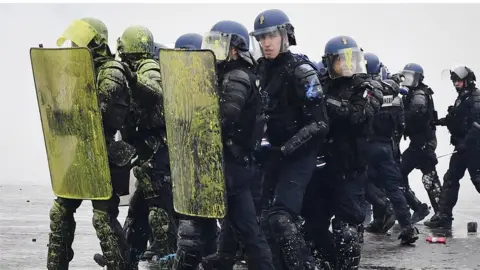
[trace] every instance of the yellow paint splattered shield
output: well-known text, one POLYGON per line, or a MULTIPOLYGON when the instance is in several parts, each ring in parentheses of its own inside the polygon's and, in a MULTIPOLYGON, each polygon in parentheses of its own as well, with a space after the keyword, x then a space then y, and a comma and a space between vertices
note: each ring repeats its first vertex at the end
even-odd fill
POLYGON ((112 193, 105 141, 103 132, 101 116, 98 105, 95 85, 93 61, 90 51, 86 48, 63 48, 53 49, 31 48, 30 55, 37 96, 50 172, 53 192, 56 196, 64 198, 106 200, 110 198, 112 193))
POLYGON ((223 218, 226 213, 226 199, 223 164, 223 147, 222 142, 219 109, 219 102, 216 89, 215 57, 212 51, 208 50, 192 51, 184 50, 160 49, 160 66, 164 93, 165 115, 173 187, 174 207, 176 212, 187 215, 210 218, 223 218))

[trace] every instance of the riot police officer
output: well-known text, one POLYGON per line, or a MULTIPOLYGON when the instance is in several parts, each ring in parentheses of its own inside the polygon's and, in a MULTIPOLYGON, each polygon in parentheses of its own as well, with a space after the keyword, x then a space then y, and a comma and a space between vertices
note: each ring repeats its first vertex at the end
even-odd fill
MULTIPOLYGON (((127 70, 120 62, 115 61, 108 46, 108 31, 106 25, 100 20, 93 18, 83 18, 73 22, 70 26, 57 41, 57 45, 61 46, 66 40, 70 40, 75 47, 87 47, 92 53, 94 60, 99 107, 102 114, 103 131, 106 141, 113 191, 111 198, 107 200, 92 200, 93 212, 92 222, 100 242, 106 266, 110 269, 128 269, 128 253, 124 234, 121 226, 117 219, 119 212, 118 208, 120 200, 119 196, 128 194, 128 174, 129 168, 128 164, 135 153, 134 147, 122 141, 114 142, 115 133, 123 126, 129 107, 129 83, 131 71, 127 70)), ((50 227, 51 231, 49 237, 47 265, 47 269, 68 269, 69 262, 73 259, 72 245, 74 238, 76 223, 74 219, 74 213, 81 204, 82 200, 57 197, 50 212, 50 227)))
POLYGON ((152 243, 146 254, 150 259, 155 255, 162 257, 174 252, 176 247, 176 222, 174 215, 168 149, 166 142, 166 134, 160 71, 158 64, 153 58, 155 51, 153 35, 148 28, 141 26, 133 26, 126 28, 117 42, 117 50, 123 63, 129 67, 134 73, 136 78, 131 85, 132 98, 130 112, 125 130, 122 135, 136 147, 138 155, 133 171, 138 183, 137 188, 131 199, 127 216, 124 227, 131 254, 131 269, 137 269, 139 260, 146 247, 148 236, 151 235, 152 243))
POLYGON ((414 63, 410 63, 406 65, 401 73, 404 77, 402 84, 408 88, 408 94, 403 97, 406 124, 404 132, 404 136, 410 138, 410 144, 406 150, 402 153, 402 161, 400 167, 401 172, 404 178, 403 186, 405 189, 405 195, 410 206, 414 211, 412 219, 414 223, 420 221, 429 214, 428 206, 420 202, 415 196, 408 183, 408 176, 413 169, 418 168, 423 172, 422 181, 427 192, 432 206, 436 213, 438 210, 438 201, 441 190, 441 186, 435 166, 438 162, 435 152, 437 145, 436 132, 432 122, 437 119, 437 114, 434 107, 433 92, 431 88, 424 84, 424 73, 423 68, 419 65, 414 63))
POLYGON ((328 220, 335 214, 332 224, 335 257, 334 266, 338 269, 357 269, 360 262, 361 248, 357 227, 364 222, 365 188, 367 176, 366 172, 367 162, 365 154, 367 146, 367 139, 370 133, 374 114, 378 111, 383 101, 382 90, 380 84, 368 77, 363 52, 354 39, 347 36, 338 36, 329 40, 325 46, 323 61, 328 70, 329 78, 325 86, 327 97, 327 109, 330 120, 330 131, 326 138, 325 155, 328 181, 330 185, 332 210, 329 216, 321 218, 328 220))
POLYGON ((261 116, 261 99, 256 84, 257 78, 253 71, 256 63, 249 51, 250 45, 248 30, 242 25, 233 21, 220 21, 213 26, 202 42, 202 48, 211 49, 216 52, 216 58, 221 61, 217 66, 219 83, 221 90, 220 98, 222 115, 223 137, 225 149, 224 156, 226 167, 226 180, 228 200, 228 211, 223 223, 220 235, 217 254, 207 257, 202 263, 204 269, 232 269, 237 246, 234 242, 235 232, 244 245, 247 263, 250 269, 274 269, 268 244, 258 224, 256 210, 251 190, 252 181, 258 181, 253 156, 254 151, 259 145, 262 138, 265 121, 261 116), (219 51, 218 43, 225 44, 219 51))
MULTIPOLYGON (((398 238, 401 239, 401 244, 410 244, 414 242, 418 239, 417 231, 412 225, 410 212, 405 198, 399 187, 402 180, 402 176, 394 157, 393 146, 393 138, 395 131, 401 129, 396 108, 400 105, 393 102, 395 97, 399 94, 399 85, 392 80, 387 79, 382 81, 383 91, 383 103, 378 113, 375 114, 373 122, 373 134, 370 136, 367 150, 368 160, 368 172, 369 182, 380 187, 384 188, 387 195, 392 205, 397 219, 402 229, 402 231, 398 238)), ((375 207, 382 207, 382 204, 376 204, 375 207)), ((373 202, 377 198, 369 198, 373 202)), ((385 231, 391 228, 384 228, 385 231)))
POLYGON ((480 191, 480 162, 479 164, 480 153, 480 91, 475 84, 476 78, 474 72, 469 68, 465 66, 458 66, 450 71, 450 78, 458 94, 458 96, 454 104, 448 108, 448 114, 443 118, 435 122, 436 125, 446 126, 451 134, 451 142, 455 147, 456 152, 452 154, 448 170, 444 176, 444 181, 439 203, 439 211, 430 220, 425 222, 425 225, 434 228, 440 227, 451 228, 452 222, 452 211, 458 199, 459 186, 459 182, 463 177, 467 169, 472 182, 479 193, 480 191))
MULTIPOLYGON (((395 223, 396 218, 392 204, 385 193, 385 190, 378 187, 377 184, 384 186, 381 182, 376 183, 376 171, 372 169, 369 172, 369 181, 367 181, 366 192, 366 200, 374 205, 373 209, 374 220, 365 228, 367 232, 378 233, 386 233, 395 223)), ((398 133, 402 134, 404 124, 403 109, 401 97, 397 94, 395 94, 393 100, 387 100, 389 113, 393 116, 391 120, 396 124, 389 126, 394 129, 395 134, 394 139, 398 139, 398 133)), ((380 61, 377 55, 370 53, 365 53, 365 57, 367 68, 367 73, 375 80, 380 82, 386 79, 386 69, 380 61)), ((395 143, 393 146, 393 151, 396 162, 400 155, 399 143, 395 143)), ((366 211, 366 218, 364 223, 368 223, 369 215, 369 211, 366 211)), ((396 164, 399 165, 399 160, 396 164)))
POLYGON ((301 234, 298 229, 296 222, 300 213, 305 190, 311 178, 316 162, 317 149, 328 129, 328 122, 325 110, 324 96, 314 64, 299 55, 295 55, 289 51, 289 47, 296 44, 293 27, 287 15, 282 10, 272 9, 261 13, 256 17, 252 34, 260 44, 263 55, 259 60, 258 74, 260 81, 261 90, 268 95, 268 106, 266 112, 268 118, 266 135, 271 145, 267 158, 264 192, 263 200, 271 202, 268 208, 263 211, 261 220, 263 229, 269 241, 276 269, 309 269, 313 267, 310 253, 301 234))
MULTIPOLYGON (((202 265, 204 269, 233 269, 234 257, 238 246, 234 238, 236 233, 245 247, 247 263, 251 269, 274 269, 269 248, 265 238, 261 233, 256 216, 256 211, 250 187, 255 177, 255 164, 252 156, 255 147, 259 145, 262 137, 264 122, 256 123, 259 115, 261 102, 256 83, 256 77, 252 71, 255 61, 249 51, 249 39, 248 32, 244 26, 236 22, 230 21, 220 21, 211 28, 202 41, 202 49, 210 49, 215 53, 217 65, 222 131, 222 137, 224 148, 225 176, 227 192, 227 214, 222 225, 222 232, 219 240, 218 253, 204 258, 202 265)), ((202 231, 216 225, 215 220, 203 218, 185 218, 180 221, 176 269, 187 269, 198 264, 198 255, 208 255, 201 251, 202 245, 191 242, 199 242, 202 231)))

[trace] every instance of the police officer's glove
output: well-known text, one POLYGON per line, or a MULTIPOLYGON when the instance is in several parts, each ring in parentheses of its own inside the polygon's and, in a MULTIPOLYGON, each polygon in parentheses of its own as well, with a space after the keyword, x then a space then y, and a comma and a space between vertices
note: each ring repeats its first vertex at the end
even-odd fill
POLYGON ((334 96, 327 95, 326 102, 326 106, 328 110, 329 114, 329 116, 334 118, 337 117, 345 117, 349 115, 350 111, 348 106, 348 102, 334 96))
POLYGON ((452 114, 454 109, 454 106, 450 105, 452 106, 449 106, 447 110, 448 114, 452 114))
POLYGON ((150 176, 152 171, 152 166, 149 160, 140 166, 135 166, 133 169, 133 173, 140 185, 144 184, 145 182, 150 180, 150 176))
POLYGON ((122 65, 124 69, 126 78, 128 83, 129 87, 135 87, 137 82, 137 77, 136 73, 132 71, 128 64, 121 62, 122 65))
POLYGON ((394 80, 397 84, 401 84, 401 82, 403 82, 405 78, 403 74, 399 73, 391 75, 390 79, 394 80))
POLYGON ((374 89, 374 87, 370 81, 366 80, 366 81, 361 82, 354 86, 358 90, 370 90, 374 89))
POLYGON ((446 126, 446 119, 444 118, 443 118, 436 120, 432 120, 431 122, 432 126, 446 126))

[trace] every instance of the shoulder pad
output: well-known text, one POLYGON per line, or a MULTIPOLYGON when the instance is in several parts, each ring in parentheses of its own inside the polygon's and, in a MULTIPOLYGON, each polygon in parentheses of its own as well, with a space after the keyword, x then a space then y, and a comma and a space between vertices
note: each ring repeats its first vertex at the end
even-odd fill
POLYGON ((123 74, 125 71, 125 70, 121 62, 112 59, 106 62, 99 67, 99 69, 109 69, 111 68, 120 70, 123 74))
POLYGON ((295 72, 294 73, 296 78, 298 79, 302 79, 309 76, 313 75, 317 75, 317 73, 315 69, 309 64, 307 63, 303 63, 295 68, 295 72))
POLYGON ((417 89, 413 91, 413 95, 424 95, 425 97, 426 93, 424 89, 417 89))
POLYGON ((97 77, 97 82, 99 83, 104 79, 109 79, 121 84, 125 83, 126 79, 125 72, 125 70, 123 66, 120 62, 115 60, 111 60, 106 62, 100 66, 97 77))
POLYGON ((235 69, 227 73, 225 78, 226 80, 239 82, 249 87, 250 87, 250 83, 251 84, 249 75, 243 70, 239 69, 235 69))
POLYGON ((295 71, 294 73, 300 87, 303 87, 305 96, 309 99, 313 99, 322 98, 324 94, 320 81, 318 74, 314 68, 308 63, 304 63, 296 67, 295 71))
POLYGON ((379 81, 375 80, 371 79, 373 80, 370 80, 371 85, 376 88, 379 89, 383 90, 383 86, 382 85, 379 81))
POLYGON ((141 74, 151 70, 160 71, 159 63, 157 62, 153 59, 143 59, 139 64, 136 72, 139 74, 141 74))
POLYGON ((424 91, 425 94, 429 94, 430 95, 434 94, 433 90, 427 85, 423 85, 422 89, 421 87, 420 89, 424 91))

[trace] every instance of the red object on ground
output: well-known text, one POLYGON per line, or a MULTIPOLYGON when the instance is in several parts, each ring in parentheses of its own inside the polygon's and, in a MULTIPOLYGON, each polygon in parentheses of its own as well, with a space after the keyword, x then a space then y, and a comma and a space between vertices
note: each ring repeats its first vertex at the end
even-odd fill
POLYGON ((426 238, 426 241, 430 243, 437 243, 446 244, 446 237, 436 237, 430 236, 426 238))

